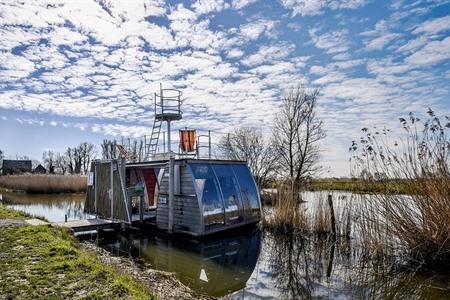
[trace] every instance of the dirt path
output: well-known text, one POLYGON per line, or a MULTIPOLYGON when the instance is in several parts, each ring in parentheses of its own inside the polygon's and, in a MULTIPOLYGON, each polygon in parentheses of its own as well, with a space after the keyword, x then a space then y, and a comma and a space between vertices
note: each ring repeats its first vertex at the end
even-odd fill
POLYGON ((0 219, 0 228, 4 228, 13 227, 23 226, 27 225, 24 220, 14 219, 0 219))

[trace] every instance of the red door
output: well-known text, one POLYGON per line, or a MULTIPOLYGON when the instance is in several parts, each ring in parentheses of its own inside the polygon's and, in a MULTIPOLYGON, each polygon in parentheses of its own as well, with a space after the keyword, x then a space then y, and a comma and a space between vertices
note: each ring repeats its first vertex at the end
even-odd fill
POLYGON ((142 172, 147 191, 149 203, 147 204, 150 206, 154 206, 155 204, 154 202, 157 180, 154 169, 143 169, 142 172))

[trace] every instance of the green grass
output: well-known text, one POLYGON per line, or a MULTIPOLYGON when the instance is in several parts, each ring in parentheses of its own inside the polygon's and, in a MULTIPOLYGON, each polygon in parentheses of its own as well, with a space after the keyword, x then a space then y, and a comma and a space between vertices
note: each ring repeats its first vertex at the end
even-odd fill
MULTIPOLYGON (((12 228, 0 228, 0 298, 5 299, 137 299, 154 299, 148 288, 126 275, 121 274, 116 270, 99 262, 94 254, 79 248, 77 240, 65 230, 44 226, 24 226, 12 228)), ((25 214, 8 209, 0 205, 0 218, 26 218, 25 214)))
POLYGON ((408 184, 404 182, 400 181, 371 181, 335 179, 322 179, 318 180, 314 180, 308 185, 307 189, 312 191, 323 190, 331 190, 348 191, 356 193, 373 193, 396 194, 411 194, 411 192, 408 184))
POLYGON ((23 212, 7 208, 1 204, 0 205, 0 219, 20 219, 22 220, 31 218, 32 217, 23 212))

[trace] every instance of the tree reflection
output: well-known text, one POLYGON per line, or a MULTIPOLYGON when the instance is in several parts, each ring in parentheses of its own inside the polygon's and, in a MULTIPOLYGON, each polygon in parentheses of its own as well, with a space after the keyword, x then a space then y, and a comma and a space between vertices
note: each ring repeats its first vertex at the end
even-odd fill
POLYGON ((268 245, 267 250, 272 258, 269 263, 275 285, 282 299, 293 299, 334 298, 339 297, 357 299, 412 299, 447 298, 450 293, 450 284, 448 280, 448 274, 419 274, 410 269, 394 267, 393 261, 376 261, 361 254, 362 252, 356 247, 351 247, 351 240, 345 239, 335 239, 330 236, 303 236, 294 234, 286 235, 279 235, 268 233, 265 238, 268 245))

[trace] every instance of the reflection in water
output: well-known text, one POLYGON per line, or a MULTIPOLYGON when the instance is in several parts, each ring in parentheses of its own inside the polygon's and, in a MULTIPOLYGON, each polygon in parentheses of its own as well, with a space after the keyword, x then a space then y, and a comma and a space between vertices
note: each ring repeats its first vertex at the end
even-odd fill
POLYGON ((263 238, 262 249, 258 262, 252 276, 247 283, 246 288, 233 294, 232 299, 314 299, 318 298, 369 299, 450 299, 450 284, 449 275, 423 274, 414 274, 411 270, 395 269, 389 264, 380 262, 376 263, 359 254, 358 248, 352 249, 349 240, 335 240, 329 237, 310 237, 306 238, 299 235, 285 235, 265 233, 263 238))
POLYGON ((44 217, 51 222, 59 222, 64 221, 66 214, 69 220, 77 220, 86 218, 84 211, 85 194, 26 194, 18 193, 4 192, 0 194, 0 201, 8 207, 28 213, 31 215, 39 217, 44 217))
POLYGON ((254 269, 260 251, 261 235, 260 231, 252 231, 231 236, 201 240, 190 239, 186 237, 169 238, 165 237, 157 237, 153 234, 143 237, 123 236, 113 243, 109 242, 103 247, 111 252, 117 254, 143 258, 153 268, 176 273, 177 277, 186 285, 201 293, 216 296, 222 296, 244 288, 254 269))

